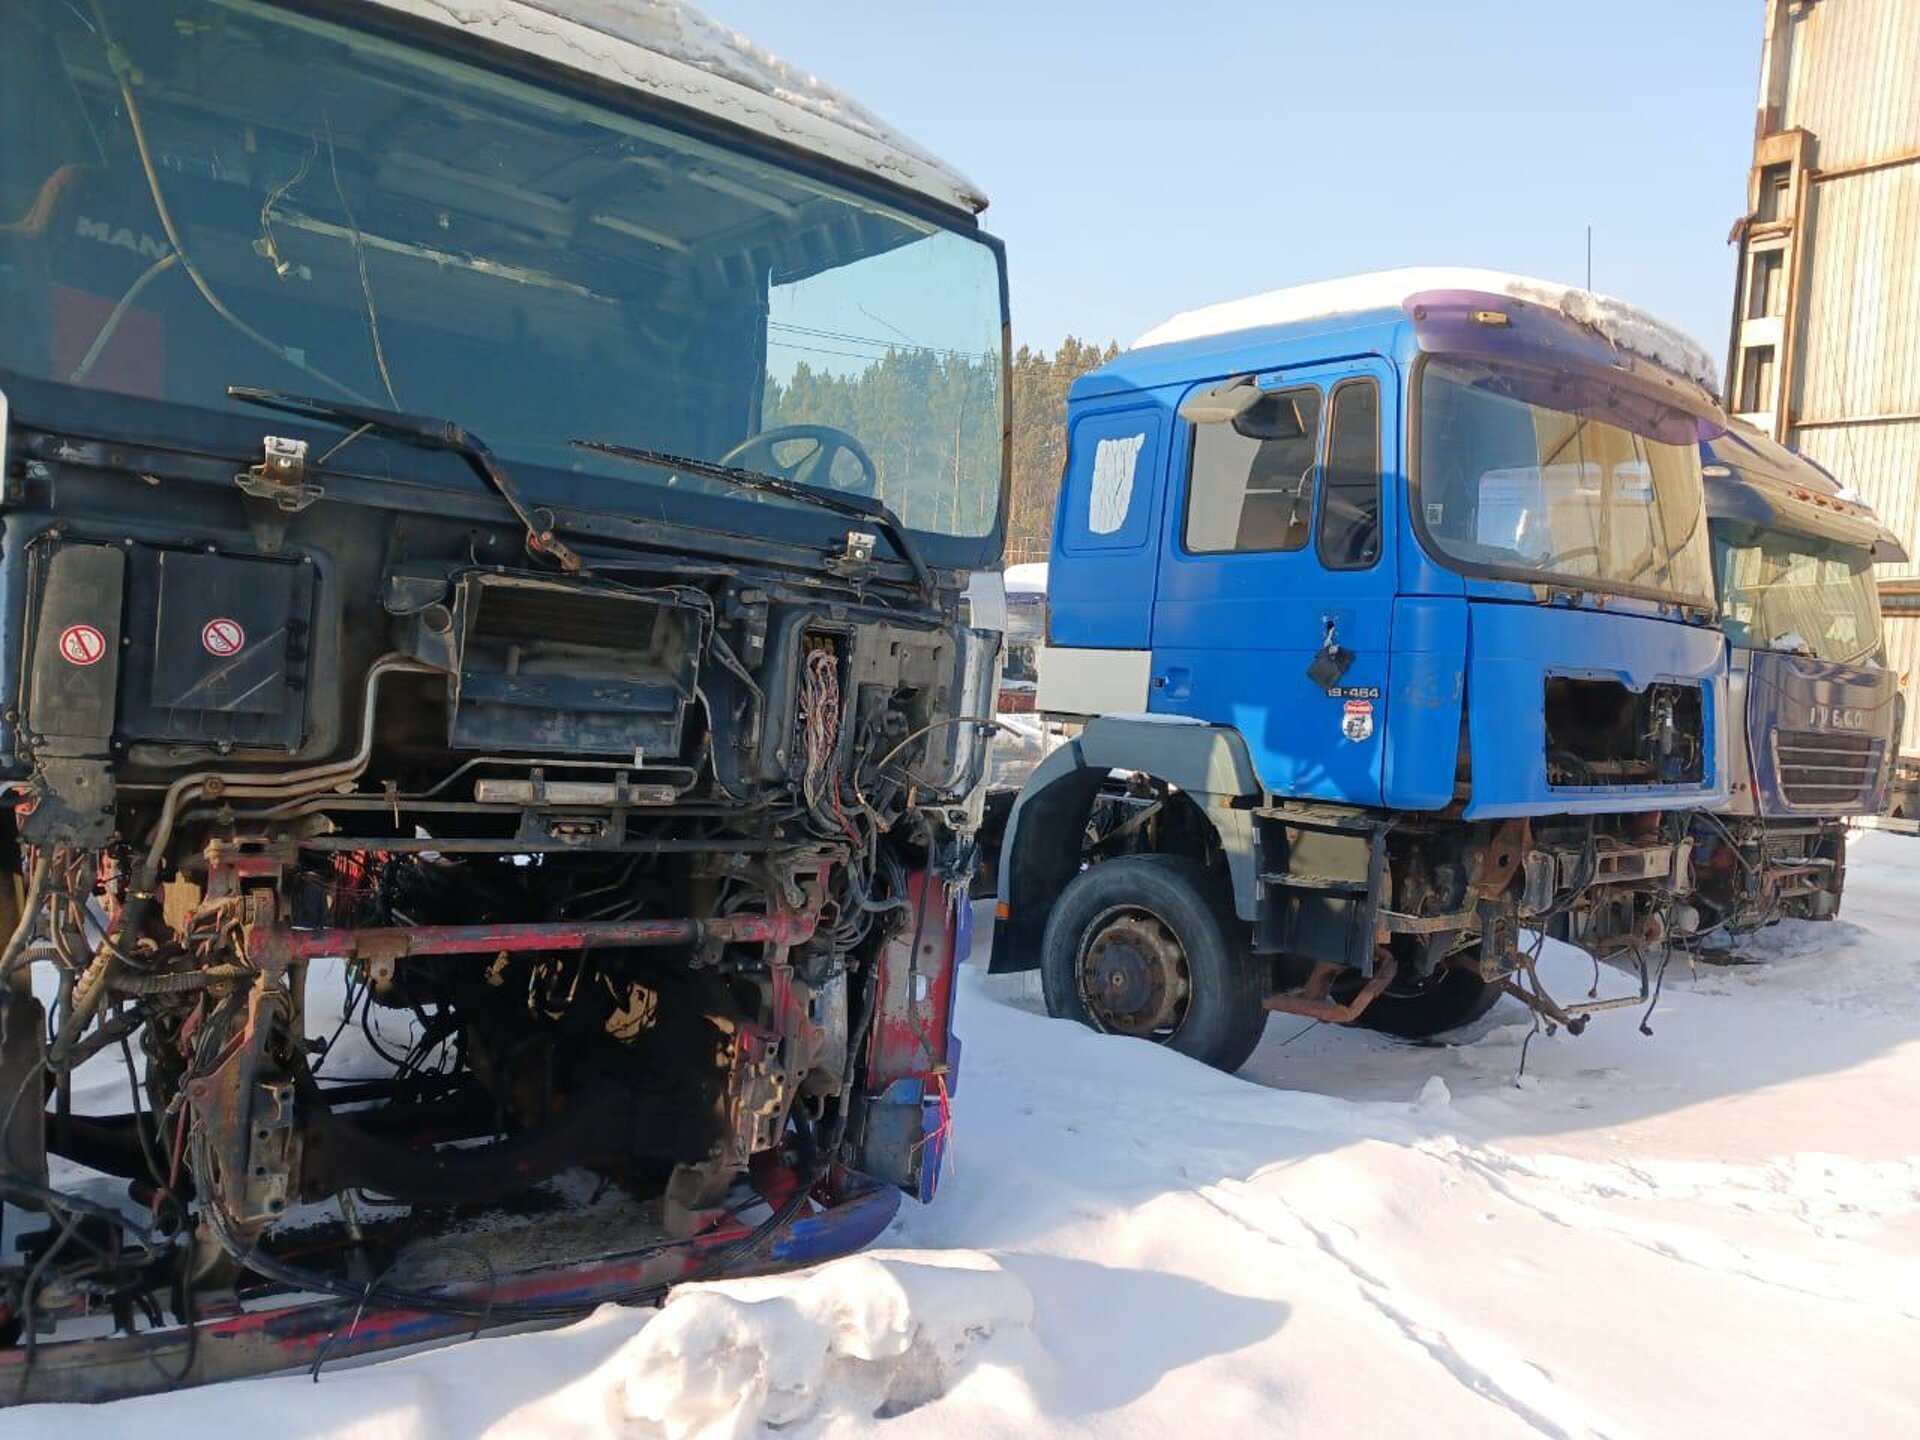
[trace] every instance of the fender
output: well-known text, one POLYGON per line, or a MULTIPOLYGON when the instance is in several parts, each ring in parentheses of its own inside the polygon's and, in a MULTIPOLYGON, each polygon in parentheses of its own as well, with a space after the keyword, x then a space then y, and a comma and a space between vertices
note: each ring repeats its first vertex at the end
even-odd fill
POLYGON ((1055 899, 1080 870, 1080 839, 1095 798, 1111 771, 1141 772, 1174 786, 1198 804, 1216 831, 1229 865, 1236 914, 1249 921, 1255 918, 1258 887, 1251 808, 1265 797, 1243 737, 1230 727, 1147 718, 1103 717, 1091 720, 1079 736, 1056 750, 1035 770, 1014 804, 1002 841, 990 973, 1005 973, 1035 968, 1044 927, 1055 899))

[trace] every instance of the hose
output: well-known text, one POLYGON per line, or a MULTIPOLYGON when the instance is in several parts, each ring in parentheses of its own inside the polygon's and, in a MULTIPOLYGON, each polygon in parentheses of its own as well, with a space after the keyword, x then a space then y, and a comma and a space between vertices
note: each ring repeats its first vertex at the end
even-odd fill
POLYGON ((29 880, 18 921, 13 932, 0 956, 0 985, 7 983, 20 963, 36 925, 36 917, 45 897, 51 873, 51 854, 43 852, 37 858, 29 880))

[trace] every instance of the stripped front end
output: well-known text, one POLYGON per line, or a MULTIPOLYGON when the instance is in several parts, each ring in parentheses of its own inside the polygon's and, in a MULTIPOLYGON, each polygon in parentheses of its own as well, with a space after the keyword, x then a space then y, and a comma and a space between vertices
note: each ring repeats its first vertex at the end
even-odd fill
MULTIPOLYGON (((1005 306, 1002 255, 960 202, 862 177, 850 166, 499 47, 490 27, 242 0, 32 0, 10 9, 0 107, 25 105, 35 123, 0 125, 0 442, 5 478, 0 578, 0 765, 11 792, 4 992, 0 1398, 104 1398, 654 1298, 673 1280, 800 1262, 862 1243, 937 1183, 953 1085, 952 992, 1001 632, 1005 306)), ((536 30, 648 72, 637 41, 540 8, 536 30)))
POLYGON ((1738 934, 1785 918, 1830 919, 1838 914, 1844 888, 1847 826, 1852 817, 1881 814, 1888 802, 1903 719, 1898 677, 1888 667, 1873 565, 1906 559, 1899 540, 1820 468, 1743 425, 1703 448, 1722 622, 1728 636, 1733 782, 1729 804, 1696 822, 1697 904, 1707 925, 1738 934))

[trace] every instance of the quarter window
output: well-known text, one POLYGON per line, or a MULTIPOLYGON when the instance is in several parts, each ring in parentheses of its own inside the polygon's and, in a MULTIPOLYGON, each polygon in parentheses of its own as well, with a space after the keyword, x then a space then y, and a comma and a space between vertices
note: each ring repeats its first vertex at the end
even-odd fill
POLYGON ((1318 545, 1319 556, 1328 569, 1366 569, 1373 564, 1379 555, 1381 498, 1379 397, 1376 382, 1368 379, 1343 382, 1333 393, 1318 545))
POLYGON ((1187 551, 1194 553, 1293 551, 1304 547, 1310 531, 1321 420, 1321 394, 1317 387, 1305 386, 1268 394, 1233 421, 1195 425, 1190 463, 1189 496, 1184 535, 1187 551))

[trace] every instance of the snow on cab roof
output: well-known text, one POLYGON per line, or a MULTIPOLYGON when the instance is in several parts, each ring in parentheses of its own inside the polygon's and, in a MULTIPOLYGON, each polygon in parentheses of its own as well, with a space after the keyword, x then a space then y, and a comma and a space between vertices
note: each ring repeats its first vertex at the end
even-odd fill
POLYGON ((1299 323, 1371 311, 1402 308, 1411 297, 1434 291, 1473 291, 1505 296, 1555 309, 1574 322, 1598 332, 1618 347, 1701 383, 1712 392, 1718 389, 1717 367, 1711 356, 1689 336, 1623 301, 1563 284, 1490 270, 1462 267, 1414 267, 1379 271, 1296 286, 1182 312, 1138 337, 1135 349, 1271 326, 1299 323))
POLYGON ((988 202, 976 184, 839 91, 680 0, 374 0, 382 6, 677 103, 878 176, 946 204, 977 214, 988 202))

